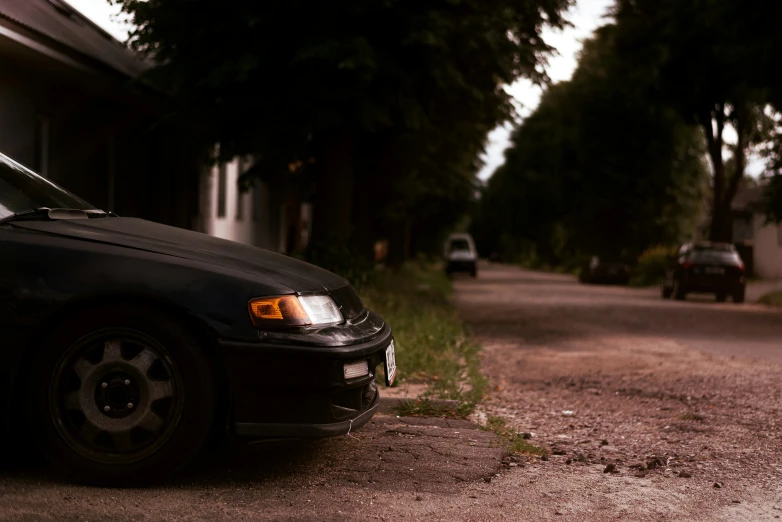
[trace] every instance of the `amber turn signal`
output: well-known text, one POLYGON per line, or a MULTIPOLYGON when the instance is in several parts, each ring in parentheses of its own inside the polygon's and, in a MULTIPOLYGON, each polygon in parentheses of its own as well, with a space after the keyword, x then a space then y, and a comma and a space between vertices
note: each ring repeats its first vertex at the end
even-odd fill
POLYGON ((249 310, 251 318, 255 326, 259 328, 268 327, 305 326, 311 324, 309 317, 296 296, 290 295, 285 296, 271 297, 250 300, 249 305, 249 310))

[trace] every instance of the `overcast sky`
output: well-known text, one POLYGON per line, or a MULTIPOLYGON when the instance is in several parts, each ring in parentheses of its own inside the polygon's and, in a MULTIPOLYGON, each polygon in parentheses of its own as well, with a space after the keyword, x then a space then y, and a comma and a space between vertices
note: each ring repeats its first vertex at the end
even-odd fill
POLYGON ((129 25, 121 22, 120 7, 110 4, 108 0, 65 0, 71 5, 94 22, 120 41, 124 41, 127 37, 129 25))

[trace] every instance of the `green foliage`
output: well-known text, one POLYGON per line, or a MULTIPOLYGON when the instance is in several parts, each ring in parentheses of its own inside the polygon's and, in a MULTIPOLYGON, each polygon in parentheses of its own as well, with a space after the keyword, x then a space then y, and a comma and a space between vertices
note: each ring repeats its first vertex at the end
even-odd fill
POLYGON ((503 417, 489 415, 487 418, 485 427, 496 434, 502 439, 510 453, 517 455, 532 455, 541 456, 548 455, 548 450, 542 447, 538 447, 531 443, 520 433, 508 426, 506 421, 503 417))
POLYGON ((222 159, 253 153, 263 164, 253 175, 268 176, 295 184, 310 183, 305 191, 315 198, 313 238, 320 249, 332 237, 341 245, 361 243, 358 254, 368 258, 372 240, 391 236, 393 250, 406 246, 409 253, 441 236, 466 211, 487 132, 513 114, 511 99, 502 87, 524 76, 540 83, 546 79, 541 67, 551 50, 541 37, 543 26, 563 27, 561 13, 573 0, 339 0, 325 3, 297 0, 283 2, 196 0, 112 0, 121 5, 135 26, 129 44, 157 62, 146 78, 171 97, 171 118, 189 124, 195 142, 219 145, 222 159), (293 181, 287 167, 297 163, 311 175, 300 175, 293 181))
POLYGON ((396 410, 397 414, 403 416, 437 417, 450 418, 466 418, 472 413, 475 405, 467 402, 460 402, 456 406, 444 405, 439 401, 424 397, 413 400, 409 400, 402 402, 396 410))
POLYGON ((649 103, 649 93, 654 91, 647 72, 636 70, 632 65, 617 59, 615 26, 607 26, 600 29, 594 39, 587 42, 572 80, 555 85, 544 94, 539 106, 513 133, 512 146, 506 153, 506 162, 494 174, 483 191, 473 230, 477 243, 508 258, 533 259, 536 264, 573 268, 577 261, 592 255, 635 258, 651 245, 676 242, 693 234, 708 181, 700 136, 695 129, 686 125, 675 112, 649 103))
POLYGON ((731 203, 744 177, 749 152, 767 138, 768 118, 762 109, 769 100, 769 90, 779 86, 778 57, 772 58, 770 49, 780 42, 778 27, 782 19, 782 9, 777 1, 750 8, 738 0, 618 0, 615 8, 617 35, 617 51, 620 58, 647 72, 656 87, 654 103, 674 108, 687 123, 699 125, 706 139, 708 154, 712 164, 712 221, 710 235, 713 240, 732 241, 731 203), (736 144, 729 144, 725 139, 723 130, 731 126, 737 135, 736 144), (726 162, 726 151, 731 154, 726 162))
POLYGON ((630 280, 630 285, 640 287, 660 284, 671 259, 676 253, 676 247, 660 246, 654 246, 644 251, 638 259, 637 263, 632 270, 630 280))
POLYGON ((778 308, 782 308, 782 291, 774 291, 763 295, 759 298, 758 302, 765 305, 778 308))
POLYGON ((480 347, 468 338, 462 323, 450 301, 451 283, 439 266, 409 263, 396 272, 385 271, 378 273, 372 283, 361 293, 366 305, 384 317, 394 330, 399 383, 428 383, 429 390, 423 399, 435 398, 457 400, 468 405, 470 410, 482 398, 486 382, 480 371, 480 347))
POLYGON ((307 261, 341 276, 350 281, 359 291, 371 284, 374 279, 376 272, 374 264, 354 248, 334 241, 327 241, 313 249, 313 253, 308 257, 307 261))

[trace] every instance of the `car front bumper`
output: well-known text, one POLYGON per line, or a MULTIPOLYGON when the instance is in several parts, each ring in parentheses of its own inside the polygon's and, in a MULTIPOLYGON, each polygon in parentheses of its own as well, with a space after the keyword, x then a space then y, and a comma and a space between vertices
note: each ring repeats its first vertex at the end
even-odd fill
POLYGON ((242 439, 287 438, 316 438, 342 435, 358 428, 370 420, 378 408, 379 394, 375 381, 376 368, 385 362, 385 352, 393 339, 390 328, 384 325, 381 331, 370 339, 358 343, 336 346, 319 346, 257 342, 219 341, 221 352, 228 371, 232 398, 232 428, 236 436, 242 439), (366 360, 370 374, 357 378, 345 379, 344 364, 366 360))

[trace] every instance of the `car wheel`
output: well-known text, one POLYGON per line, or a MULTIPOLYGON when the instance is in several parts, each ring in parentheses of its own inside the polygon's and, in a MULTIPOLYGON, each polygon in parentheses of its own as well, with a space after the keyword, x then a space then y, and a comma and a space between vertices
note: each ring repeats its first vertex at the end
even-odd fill
POLYGON ((732 297, 734 303, 743 303, 745 300, 745 288, 741 288, 742 289, 735 291, 732 297))
POLYGON ((667 287, 663 285, 661 288, 661 297, 664 299, 669 299, 673 293, 673 289, 669 287, 667 287))
POLYGON ((477 276, 477 267, 473 266, 470 271, 470 274, 472 278, 476 278, 477 276))
POLYGON ((679 280, 674 278, 673 289, 673 296, 675 300, 685 300, 686 294, 683 289, 679 280))
POLYGON ((716 301, 719 302, 725 302, 727 297, 727 296, 725 292, 720 292, 716 294, 716 301))
POLYGON ((94 309, 63 322, 44 342, 32 368, 27 391, 27 418, 29 429, 42 453, 53 462, 88 483, 102 485, 127 485, 154 482, 179 469, 190 461, 202 448, 211 430, 215 412, 215 384, 210 359, 203 345, 183 325, 159 312, 132 306, 118 305, 94 309))

